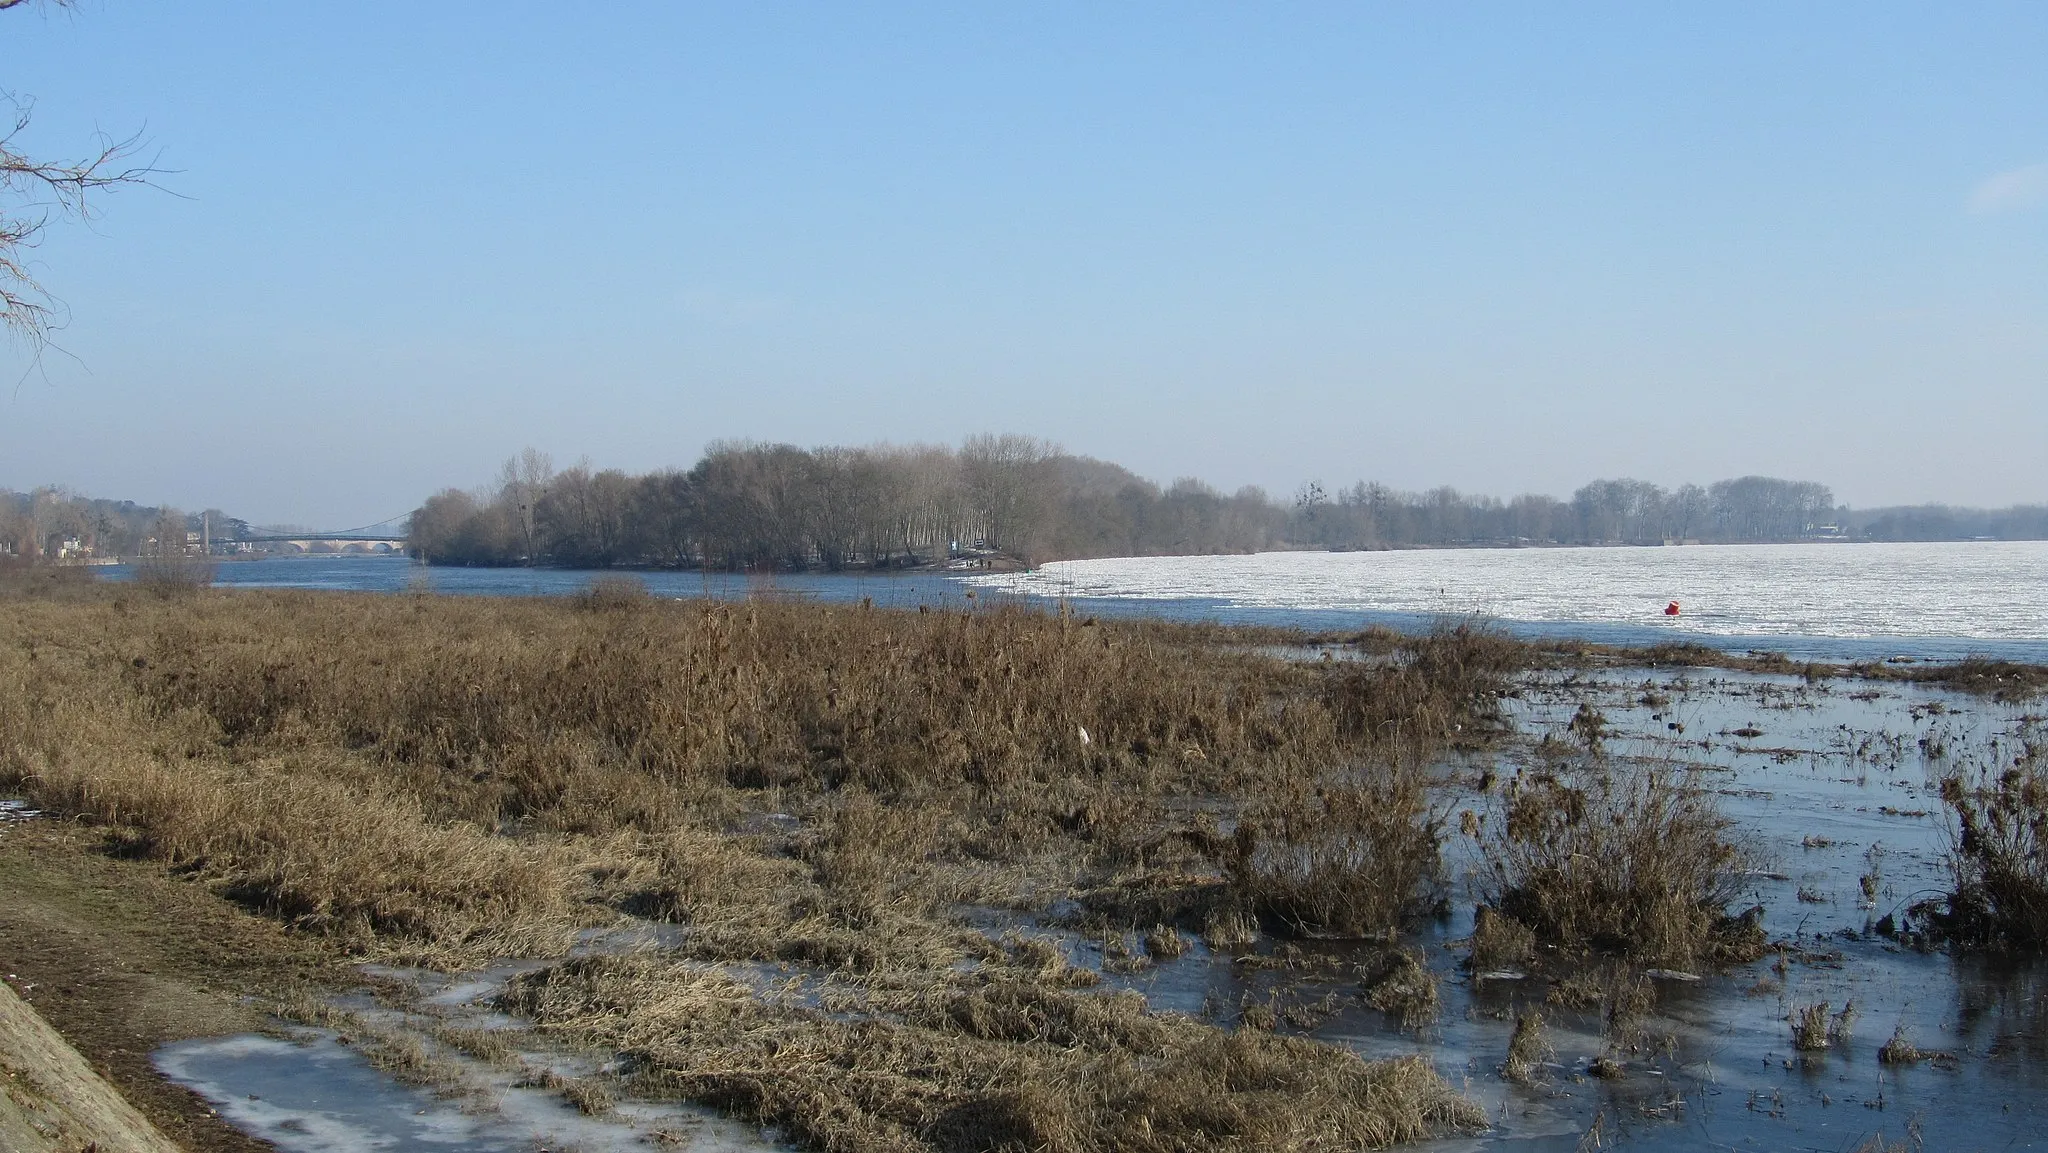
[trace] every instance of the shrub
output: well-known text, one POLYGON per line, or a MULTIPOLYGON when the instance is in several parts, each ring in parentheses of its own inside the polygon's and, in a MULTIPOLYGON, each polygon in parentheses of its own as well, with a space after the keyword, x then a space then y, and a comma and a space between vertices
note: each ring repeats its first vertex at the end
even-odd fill
POLYGON ((211 586, 214 578, 214 565, 207 558, 180 553, 170 553, 137 558, 131 565, 132 578, 137 585, 150 592, 166 598, 187 595, 211 586))

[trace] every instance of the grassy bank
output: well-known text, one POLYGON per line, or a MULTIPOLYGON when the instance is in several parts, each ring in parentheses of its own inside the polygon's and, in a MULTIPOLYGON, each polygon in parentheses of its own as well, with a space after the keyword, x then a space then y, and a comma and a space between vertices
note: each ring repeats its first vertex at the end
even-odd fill
POLYGON ((108 852, 138 858, 356 956, 456 965, 504 955, 565 956, 576 929, 638 916, 688 926, 679 949, 661 959, 567 960, 520 985, 520 1006, 562 1036, 637 1053, 640 1091, 689 1095, 782 1127, 820 1149, 1370 1147, 1480 1120, 1425 1064, 1365 1062, 1329 1045, 1169 1016, 1100 992, 1044 938, 978 931, 963 910, 1069 908, 1069 926, 1124 942, 1119 963, 1140 966, 1196 937, 1239 948, 1256 932, 1389 936, 1435 902, 1441 829, 1428 769, 1445 743, 1483 732, 1521 650, 1470 630, 1396 642, 1377 661, 1304 665, 1258 654, 1239 635, 1161 625, 1099 623, 1011 610, 898 614, 853 606, 655 602, 623 595, 558 601, 191 591, 167 596, 112 587, 0 599, 0 787, 99 828, 108 852), (822 982, 813 997, 711 996, 703 963, 784 961, 822 982))

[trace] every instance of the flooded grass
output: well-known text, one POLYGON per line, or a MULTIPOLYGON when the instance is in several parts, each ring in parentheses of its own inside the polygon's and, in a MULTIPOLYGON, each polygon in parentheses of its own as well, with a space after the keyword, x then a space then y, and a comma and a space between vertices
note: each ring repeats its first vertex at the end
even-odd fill
MULTIPOLYGON (((1481 838, 1487 869, 1486 895, 1495 911, 1474 951, 1494 957, 1519 946, 1521 931, 1573 951, 1594 950, 1677 967, 1751 959, 1761 953, 1766 939, 1757 916, 1731 916, 1728 908, 1742 890, 1750 861, 1729 836, 1731 825, 1695 777, 1665 765, 1639 766, 1598 761, 1540 772, 1510 783, 1508 798, 1481 838)), ((1580 725, 1586 715, 1583 705, 1570 723, 1580 725)))
MULTIPOLYGON (((1256 940, 1260 919, 1290 934, 1390 935, 1438 901, 1440 822, 1428 801, 1433 750, 1491 718, 1511 651, 1471 629, 1414 640, 1383 666, 1326 668, 1252 654, 1192 630, 1104 624, 1009 609, 907 613, 785 603, 671 604, 609 586, 568 602, 213 594, 5 604, 23 644, 0 653, 0 784, 106 828, 109 851, 156 864, 366 959, 451 967, 570 953, 581 930, 634 917, 683 926, 665 961, 583 958, 513 981, 504 1004, 566 1042, 640 1053, 635 1090, 701 1100, 820 1148, 1073 1148, 1374 1147, 1483 1123, 1424 1060, 1367 1061, 1339 1046, 1148 1011, 1142 998, 1088 990, 1075 965, 968 928, 953 910, 967 906, 1043 911, 1078 896, 1108 945, 1094 970, 1133 973, 1187 954, 1189 935, 1256 940), (795 965, 797 989, 759 989, 716 966, 795 965)), ((449 1080, 450 1045, 361 1023, 352 1030, 377 1068, 420 1085, 449 1080)), ((612 1109, 609 1086, 571 1079, 548 1086, 590 1116, 612 1109)), ((1413 1018, 1435 980, 1417 964, 1396 1012, 1413 1018)))
POLYGON ((2007 763, 1977 766, 1942 777, 1939 797, 1954 818, 1955 834, 1948 858, 1954 883, 1942 899, 1919 904, 1915 911, 1937 935, 1965 944, 2037 953, 2048 943, 2048 724, 2036 718, 2015 731, 2003 750, 2011 756, 2007 763))
POLYGON ((2040 741, 2022 706, 1919 679, 1846 683, 1796 672, 1569 666, 1471 628, 1375 639, 1362 660, 1287 659, 1266 636, 989 609, 917 613, 777 602, 675 605, 620 588, 572 602, 94 592, 0 600, 12 643, 0 648, 0 786, 31 807, 99 827, 106 851, 204 888, 359 961, 470 973, 444 980, 373 968, 368 1000, 312 996, 294 1013, 342 1048, 437 1093, 459 1083, 528 1081, 548 1120, 650 1132, 638 1110, 699 1101, 800 1146, 837 1149, 1361 1148, 1458 1134, 1688 1147, 1674 1121, 1722 1106, 1720 1123, 1767 1146, 1826 1131, 1850 1147, 1870 1127, 1829 1129, 1831 1100, 1900 1109, 2044 1089, 2042 981, 1923 951, 1905 909, 1961 891, 1943 822, 1975 803, 1977 828, 2011 829, 2029 810, 2000 785, 2040 741), (1855 1039, 1835 1006, 1853 1002, 1897 1044, 1855 1039))

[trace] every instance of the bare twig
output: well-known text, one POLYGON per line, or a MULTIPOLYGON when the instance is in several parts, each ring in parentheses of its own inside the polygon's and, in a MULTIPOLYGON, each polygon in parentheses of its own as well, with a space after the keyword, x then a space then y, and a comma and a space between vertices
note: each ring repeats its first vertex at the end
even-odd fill
MULTIPOLYGON (((30 124, 34 101, 0 91, 0 104, 13 106, 13 123, 0 133, 0 322, 39 353, 48 343, 56 305, 31 268, 23 251, 34 247, 53 214, 86 221, 94 217, 95 194, 130 185, 146 185, 162 171, 153 164, 135 162, 145 143, 139 133, 119 140, 101 133, 92 152, 78 159, 54 161, 30 157, 17 147, 17 140, 30 124)), ((29 0, 0 0, 0 11, 21 6, 29 0)), ((72 0, 43 0, 54 7, 67 7, 72 0)))

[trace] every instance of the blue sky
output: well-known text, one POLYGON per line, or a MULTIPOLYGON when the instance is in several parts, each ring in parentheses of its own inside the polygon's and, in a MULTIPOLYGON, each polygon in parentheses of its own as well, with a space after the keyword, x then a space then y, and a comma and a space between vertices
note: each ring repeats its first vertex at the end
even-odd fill
POLYGON ((20 347, 1 349, 0 486, 43 484, 337 528, 403 511, 437 487, 480 483, 522 445, 636 470, 691 462, 707 439, 745 437, 807 444, 957 439, 983 429, 1034 433, 1152 475, 1289 489, 1309 478, 1561 495, 1593 476, 1635 475, 1668 485, 1757 472, 1824 480, 1848 503, 2048 501, 2048 5, 1081 5, 293 4, 87 0, 78 11, 0 12, 0 87, 36 99, 31 150, 75 153, 95 131, 147 131, 170 189, 109 197, 94 225, 54 227, 36 257, 71 321, 38 367, 20 347))

